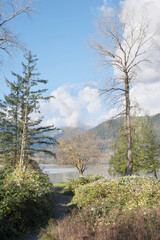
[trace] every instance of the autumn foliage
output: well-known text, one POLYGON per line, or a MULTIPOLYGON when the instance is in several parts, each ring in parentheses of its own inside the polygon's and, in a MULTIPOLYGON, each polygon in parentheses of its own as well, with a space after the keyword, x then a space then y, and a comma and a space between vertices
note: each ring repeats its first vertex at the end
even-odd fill
POLYGON ((98 141, 95 139, 94 135, 88 132, 84 132, 75 136, 71 139, 64 140, 60 141, 59 150, 58 148, 57 154, 57 158, 60 159, 61 163, 66 164, 70 164, 76 167, 82 176, 87 167, 89 163, 93 163, 96 160, 101 157, 102 154, 100 150, 98 145, 98 141))

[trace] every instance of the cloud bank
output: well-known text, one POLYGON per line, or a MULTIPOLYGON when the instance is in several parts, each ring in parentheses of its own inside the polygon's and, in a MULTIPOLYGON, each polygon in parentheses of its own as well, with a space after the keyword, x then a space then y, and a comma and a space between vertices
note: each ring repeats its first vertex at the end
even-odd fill
POLYGON ((64 126, 71 127, 75 127, 78 125, 83 123, 84 127, 92 127, 100 123, 106 119, 106 114, 103 109, 103 105, 99 97, 98 90, 92 86, 86 86, 82 88, 77 87, 72 85, 68 85, 62 86, 51 92, 51 96, 53 96, 56 98, 52 98, 49 103, 47 102, 41 102, 40 107, 41 105, 41 111, 45 117, 45 124, 49 125, 53 124, 58 127, 62 127, 64 126))

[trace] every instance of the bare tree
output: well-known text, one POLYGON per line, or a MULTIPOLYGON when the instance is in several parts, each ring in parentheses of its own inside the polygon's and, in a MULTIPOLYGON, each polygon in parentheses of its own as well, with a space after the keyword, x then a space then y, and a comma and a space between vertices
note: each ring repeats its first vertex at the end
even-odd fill
POLYGON ((122 101, 125 106, 126 131, 127 155, 127 166, 125 171, 125 175, 131 175, 133 167, 132 149, 131 130, 131 121, 130 117, 131 111, 130 94, 130 90, 132 82, 136 79, 137 72, 141 69, 141 64, 149 61, 146 54, 149 46, 149 42, 153 36, 151 36, 148 22, 146 17, 142 17, 139 21, 135 21, 134 13, 128 11, 125 15, 124 11, 122 15, 122 13, 116 12, 114 16, 102 17, 97 23, 98 37, 97 39, 93 38, 92 39, 90 44, 92 48, 96 50, 100 58, 100 65, 104 68, 113 68, 108 70, 109 74, 112 70, 111 76, 107 78, 105 87, 101 91, 109 98, 116 102, 122 101))
POLYGON ((14 48, 15 47, 20 47, 21 45, 17 39, 17 38, 14 32, 10 31, 7 25, 14 19, 23 14, 29 14, 33 9, 31 8, 33 1, 31 0, 1 0, 0 3, 0 49, 10 55, 10 49, 14 48))

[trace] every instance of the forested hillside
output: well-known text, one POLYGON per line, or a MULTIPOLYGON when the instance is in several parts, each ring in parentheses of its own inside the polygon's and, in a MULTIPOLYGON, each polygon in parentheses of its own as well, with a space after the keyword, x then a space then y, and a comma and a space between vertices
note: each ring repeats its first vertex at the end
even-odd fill
MULTIPOLYGON (((116 118, 108 120, 100 124, 93 128, 88 130, 90 133, 91 132, 96 138, 100 140, 101 144, 100 144, 102 149, 105 150, 110 151, 110 148, 113 141, 116 137, 118 132, 122 125, 123 119, 122 117, 118 117, 120 118, 116 118)), ((58 132, 50 132, 50 136, 54 136, 58 142, 60 140, 74 137, 75 134, 78 130, 78 128, 65 128, 58 132)), ((38 158, 40 163, 52 163, 59 164, 58 159, 53 158, 55 157, 48 156, 44 154, 38 154, 38 158)), ((156 114, 156 115, 151 116, 151 120, 154 124, 157 130, 157 133, 160 134, 160 114, 156 114)), ((83 131, 87 131, 87 130, 83 129, 80 129, 83 131)), ((57 147, 58 146, 54 147, 57 148, 57 147)), ((55 149, 54 149, 55 151, 57 150, 55 149)), ((139 117, 142 118, 144 117, 139 117)))
MULTIPOLYGON (((121 118, 117 118, 109 120, 108 120, 100 124, 94 128, 93 127, 90 131, 98 138, 103 139, 101 140, 106 140, 106 146, 110 146, 108 144, 116 137, 117 131, 121 128, 123 119, 120 117, 121 118)), ((156 127, 158 134, 160 134, 160 113, 152 116, 151 117, 151 122, 153 122, 156 127)), ((143 118, 142 116, 141 118, 143 118)))

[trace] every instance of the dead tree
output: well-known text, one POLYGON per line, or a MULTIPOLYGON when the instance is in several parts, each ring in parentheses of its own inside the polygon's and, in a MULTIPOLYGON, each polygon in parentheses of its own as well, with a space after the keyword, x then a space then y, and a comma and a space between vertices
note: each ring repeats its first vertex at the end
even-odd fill
POLYGON ((125 175, 131 175, 133 166, 132 150, 131 127, 131 121, 130 117, 131 113, 130 92, 131 85, 136 78, 137 73, 141 68, 141 64, 149 61, 146 54, 149 46, 149 42, 153 36, 151 36, 149 29, 149 25, 147 19, 142 17, 140 21, 135 21, 134 14, 128 12, 127 14, 116 12, 114 16, 102 17, 97 23, 97 30, 98 35, 97 39, 92 38, 90 46, 97 51, 100 61, 100 65, 104 68, 110 68, 107 73, 112 73, 106 79, 105 87, 101 91, 109 98, 117 102, 117 101, 121 100, 125 107, 126 131, 127 157, 128 155, 126 171, 125 170, 125 175))

